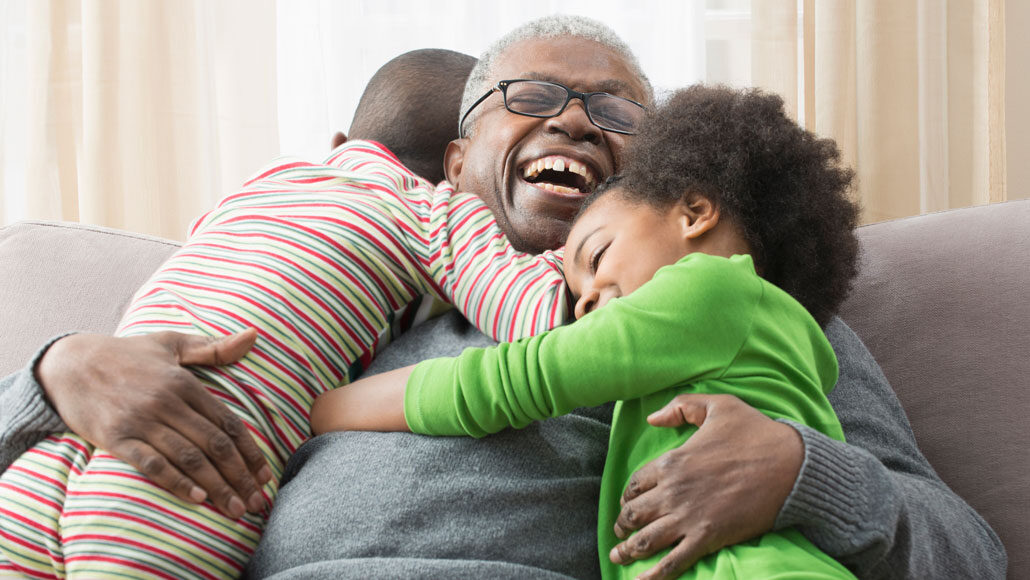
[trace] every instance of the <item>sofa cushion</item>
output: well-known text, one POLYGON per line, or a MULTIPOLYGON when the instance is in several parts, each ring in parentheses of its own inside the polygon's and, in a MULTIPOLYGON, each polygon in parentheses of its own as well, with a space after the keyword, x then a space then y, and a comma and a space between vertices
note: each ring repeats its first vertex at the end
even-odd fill
POLYGON ((868 346, 897 393, 909 417, 920 447, 944 481, 984 516, 1008 548, 1010 578, 1030 578, 1030 456, 1025 438, 1030 427, 1030 199, 950 211, 860 227, 863 260, 854 290, 840 314, 868 346))
POLYGON ((21 368, 40 345, 53 335, 71 330, 108 333, 113 332, 132 295, 150 275, 180 245, 169 240, 105 228, 69 223, 45 222, 20 222, 0 229, 0 267, 4 280, 0 285, 0 327, 5 338, 0 346, 0 377, 21 368))

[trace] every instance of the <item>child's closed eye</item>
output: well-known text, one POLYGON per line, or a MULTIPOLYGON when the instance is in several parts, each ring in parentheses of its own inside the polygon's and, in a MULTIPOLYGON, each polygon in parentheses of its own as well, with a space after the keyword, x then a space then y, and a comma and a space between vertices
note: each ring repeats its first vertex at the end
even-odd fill
POLYGON ((591 256, 590 261, 590 265, 591 273, 596 273, 599 266, 601 260, 606 251, 610 245, 610 242, 609 242, 597 247, 591 256))

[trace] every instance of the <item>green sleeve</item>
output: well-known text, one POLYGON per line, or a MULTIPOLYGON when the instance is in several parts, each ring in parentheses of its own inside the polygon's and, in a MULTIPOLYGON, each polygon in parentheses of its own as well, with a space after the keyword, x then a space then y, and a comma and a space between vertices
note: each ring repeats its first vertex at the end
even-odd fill
POLYGON ((483 436, 510 427, 520 428, 533 421, 560 415, 576 408, 643 396, 673 386, 721 376, 745 341, 764 289, 748 255, 728 259, 693 253, 671 266, 660 269, 653 279, 631 295, 613 301, 571 325, 516 342, 487 349, 469 349, 456 358, 430 360, 417 365, 406 386, 405 414, 409 427, 418 434, 483 436))

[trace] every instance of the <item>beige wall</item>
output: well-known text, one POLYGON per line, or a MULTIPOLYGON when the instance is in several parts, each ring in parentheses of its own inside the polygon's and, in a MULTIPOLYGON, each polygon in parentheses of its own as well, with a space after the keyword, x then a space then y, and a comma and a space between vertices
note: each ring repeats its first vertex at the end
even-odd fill
POLYGON ((1008 199, 1030 198, 1030 76, 1028 72, 1030 65, 1030 2, 1023 0, 1007 1, 1005 6, 1006 34, 1006 110, 1007 186, 1008 199))

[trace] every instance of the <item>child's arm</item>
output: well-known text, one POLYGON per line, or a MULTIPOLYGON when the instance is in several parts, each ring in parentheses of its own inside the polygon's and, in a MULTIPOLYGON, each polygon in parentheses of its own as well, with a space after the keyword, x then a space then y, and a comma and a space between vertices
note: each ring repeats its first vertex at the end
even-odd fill
POLYGON ((405 394, 406 420, 414 433, 481 436, 607 401, 634 399, 675 386, 694 385, 694 389, 737 395, 773 417, 788 417, 813 426, 824 419, 825 397, 822 390, 831 388, 836 378, 836 362, 821 330, 799 305, 763 309, 766 324, 754 335, 752 325, 765 292, 761 280, 736 257, 733 261, 700 254, 670 268, 663 268, 650 283, 569 325, 535 337, 489 349, 468 349, 455 359, 434 359, 415 366, 405 394), (815 369, 809 360, 815 358, 823 362, 815 369))
POLYGON ((404 418, 404 398, 405 386, 414 366, 409 366, 359 380, 339 388, 323 393, 315 401, 311 411, 311 423, 313 434, 317 435, 331 431, 353 430, 376 431, 410 431, 404 418))
POLYGON ((418 434, 483 436, 508 427, 520 428, 536 420, 560 415, 582 406, 592 406, 610 401, 634 398, 673 386, 686 379, 711 377, 726 367, 741 344, 748 325, 748 307, 736 307, 741 300, 757 300, 758 277, 743 275, 744 269, 715 261, 692 259, 690 265, 661 269, 650 283, 567 326, 514 343, 505 343, 490 349, 468 349, 455 359, 434 359, 415 366, 405 397, 408 426, 418 434), (722 276, 726 270, 731 277, 724 286, 736 285, 730 293, 711 285, 712 276, 722 276), (729 304, 742 315, 729 317, 725 324, 717 319, 729 304))
POLYGON ((516 251, 501 231, 488 207, 478 196, 457 192, 448 186, 435 187, 421 179, 412 177, 402 167, 389 162, 377 145, 356 141, 346 147, 346 156, 339 153, 327 162, 345 171, 359 172, 368 188, 377 192, 376 213, 368 218, 369 228, 398 238, 392 240, 407 282, 414 284, 421 293, 431 293, 452 304, 479 330, 498 341, 514 341, 562 325, 570 315, 559 253, 552 252, 536 255, 516 251))
MULTIPOLYGON (((426 244, 420 250, 427 258, 423 264, 423 270, 440 297, 452 304, 479 330, 497 341, 510 342, 542 332, 563 324, 569 316, 565 283, 561 268, 561 253, 550 252, 536 255, 516 251, 503 234, 488 207, 478 196, 456 192, 444 186, 432 191, 429 203, 425 205, 426 219, 422 224, 424 235, 416 236, 426 244)), ((405 232, 411 245, 416 244, 415 228, 407 228, 405 232)))

